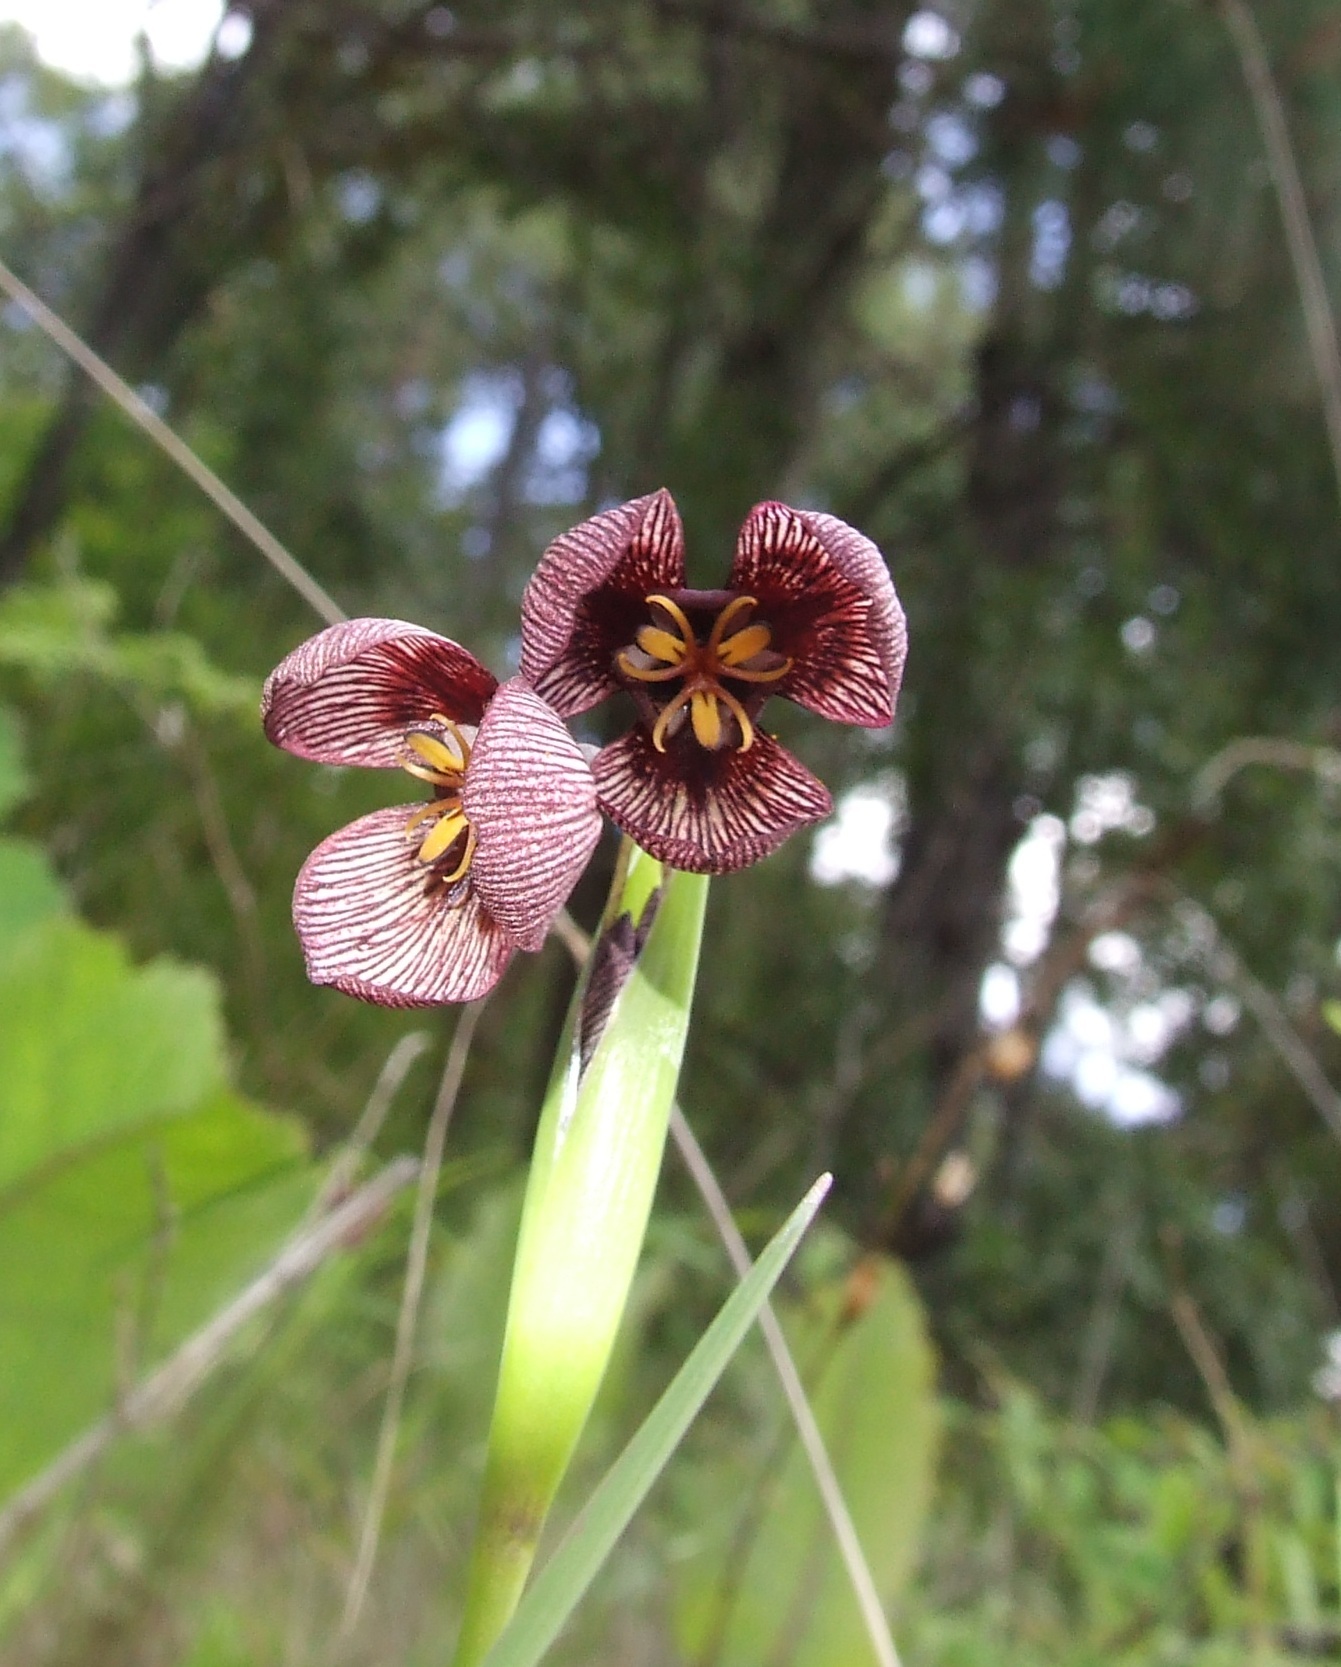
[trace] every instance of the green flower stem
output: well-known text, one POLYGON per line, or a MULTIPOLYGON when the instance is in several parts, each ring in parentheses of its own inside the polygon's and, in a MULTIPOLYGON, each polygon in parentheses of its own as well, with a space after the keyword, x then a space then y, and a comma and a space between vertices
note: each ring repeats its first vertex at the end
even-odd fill
POLYGON ((599 1389, 624 1310, 655 1192, 689 1019, 707 891, 706 878, 668 870, 633 847, 622 854, 604 925, 627 913, 636 924, 659 885, 664 887, 647 940, 618 996, 587 1069, 579 1074, 576 1039, 586 986, 579 984, 542 1111, 523 1212, 477 1529, 454 1667, 476 1667, 515 1611, 547 1514, 599 1389))

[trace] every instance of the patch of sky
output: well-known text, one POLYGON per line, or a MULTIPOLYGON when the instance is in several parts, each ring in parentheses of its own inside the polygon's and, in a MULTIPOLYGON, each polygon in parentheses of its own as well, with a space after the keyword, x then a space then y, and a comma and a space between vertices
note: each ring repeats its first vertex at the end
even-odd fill
POLYGON ((966 101, 977 108, 986 109, 994 108, 1003 101, 1006 91, 1006 83, 998 76, 985 72, 977 72, 967 78, 964 84, 963 93, 966 101))
POLYGON ((906 60, 900 65, 896 74, 896 79, 904 92, 915 98, 923 97, 933 86, 935 78, 934 73, 927 64, 913 59, 906 60))
POLYGON ((984 237, 994 234, 1001 226, 1004 216, 1004 196, 999 187, 988 182, 974 182, 960 187, 958 195, 964 209, 966 229, 974 236, 984 237))
POLYGON ((45 64, 76 79, 108 86, 125 86, 133 82, 139 70, 137 39, 143 33, 156 67, 166 71, 188 70, 199 65, 209 52, 225 9, 220 0, 0 0, 0 21, 20 22, 33 37, 38 55, 45 64))
POLYGON ((936 245, 945 246, 954 242, 963 234, 966 224, 966 217, 963 205, 952 196, 928 207, 922 215, 922 230, 928 241, 936 245))
POLYGON ((111 92, 91 103, 86 109, 83 120, 86 131, 96 140, 110 140, 118 137, 130 127, 138 111, 138 102, 131 92, 122 90, 111 92))
POLYGON ((1151 620, 1142 615, 1129 618, 1121 627, 1120 634, 1124 647, 1131 653, 1138 656, 1150 652, 1156 644, 1158 634, 1157 628, 1151 620))
POLYGON ((1007 1029, 1015 1024, 1021 1014, 1022 996, 1019 975, 1014 968, 1002 962, 993 962, 985 971, 980 988, 979 1010, 982 1021, 990 1029, 1007 1029))
POLYGON ((960 38, 948 21, 939 12, 929 9, 919 9, 910 16, 905 26, 902 41, 904 50, 912 57, 927 60, 945 60, 954 56, 960 48, 960 38))
POLYGON ((72 158, 70 142, 61 125, 52 119, 32 113, 30 106, 30 90, 26 78, 18 74, 11 74, 0 81, 0 154, 18 168, 34 191, 43 196, 55 196, 68 185, 72 158))
POLYGON ((1093 845, 1110 832, 1119 831, 1138 837, 1147 836, 1155 828, 1156 816, 1148 807, 1138 802, 1134 779, 1127 772, 1116 771, 1103 774, 1082 775, 1076 784, 1075 806, 1069 822, 1070 835, 1080 845, 1093 845))
POLYGON ((925 203, 934 205, 942 202, 950 195, 953 183, 948 171, 938 163, 928 162, 918 168, 915 180, 916 190, 925 203))
POLYGON ((457 248, 448 253, 440 262, 438 268, 438 276, 447 287, 456 290, 464 290, 469 283, 472 275, 472 259, 470 251, 464 248, 457 248))
POLYGON ((1242 1194, 1234 1193, 1217 1200, 1212 1210, 1211 1221, 1214 1230, 1224 1236, 1235 1236, 1241 1232, 1247 1221, 1247 1204, 1242 1194))
POLYGON ((336 182, 337 203, 342 217, 350 224, 361 225, 370 222, 377 214, 383 202, 383 191, 377 180, 363 169, 343 174, 336 182))
POLYGON ((1087 980, 1077 979, 1068 985, 1059 1004, 1057 1020, 1044 1041, 1040 1063, 1045 1074, 1068 1083, 1082 1104, 1102 1113, 1118 1126, 1131 1127, 1170 1121, 1180 1113, 1182 1103, 1177 1093, 1143 1066, 1156 1062, 1175 1032, 1150 1003, 1123 1015, 1100 1003, 1087 980))
POLYGON ((902 292, 907 303, 916 310, 924 310, 935 301, 938 289, 938 280, 936 270, 926 262, 912 261, 907 264, 902 275, 902 292))
POLYGON ((569 406, 556 406, 547 412, 538 425, 525 490, 528 501, 542 506, 578 503, 585 494, 589 465, 599 453, 601 444, 600 430, 593 422, 569 406))
POLYGON ((1055 290, 1062 282, 1071 243, 1070 217, 1065 205, 1057 199, 1049 199, 1037 205, 1033 213, 1033 239, 1030 270, 1031 281, 1038 289, 1055 290))
POLYGON ((1096 225, 1092 237, 1093 244, 1100 252, 1111 252, 1121 241, 1141 228, 1147 219, 1146 211, 1125 200, 1118 200, 1106 209, 1096 225))
POLYGON ((1061 861, 1066 842, 1066 828, 1058 817, 1046 813, 1035 817, 1013 852, 1007 868, 1007 894, 1001 943, 1007 960, 1017 966, 1025 966, 1037 959, 1047 945, 1061 898, 1061 861))
POLYGON ((1095 416, 1112 416, 1121 409, 1121 400, 1116 388, 1103 376, 1092 370, 1088 370, 1077 377, 1071 389, 1071 402, 1076 411, 1095 416))
POLYGON ((1066 171, 1073 169, 1079 164, 1083 154, 1080 146, 1074 138, 1065 134, 1055 134, 1047 140, 1045 148, 1048 159, 1055 166, 1066 171))
POLYGON ((995 262, 982 255, 970 255, 961 262, 959 268, 959 279, 962 298, 965 306, 973 311, 983 312, 990 308, 995 300, 998 287, 998 274, 995 262))
MULTIPOLYGON (((1042 1048, 1041 1065, 1046 1075, 1068 1082, 1080 1101, 1122 1127, 1169 1121, 1180 1113, 1182 1100, 1151 1070, 1194 1017, 1198 1006, 1192 993, 1179 987, 1160 987, 1146 965, 1138 941, 1127 932, 1113 931, 1097 935, 1087 951, 1091 966, 1119 984, 1116 1002, 1102 1002, 1089 979, 1073 979, 1066 989, 1042 1048)), ((1022 972, 1039 959, 1048 945, 1060 902, 1062 861, 1068 840, 1067 828, 1056 815, 1036 814, 1008 863, 1005 917, 1001 936, 1002 958, 988 965, 979 992, 979 1017, 989 1030, 1008 1030, 1019 1021, 1023 1001, 1022 972)), ((1136 804, 1129 780, 1124 791, 1107 778, 1084 778, 1104 783, 1102 791, 1079 795, 1088 806, 1097 799, 1099 819, 1121 825, 1130 819, 1136 804)))
POLYGON ((447 505, 458 503, 467 491, 482 481, 503 458, 511 441, 524 392, 520 373, 513 369, 473 373, 463 382, 457 407, 442 431, 440 441, 440 492, 447 505))
POLYGON ((891 885, 899 873, 901 858, 898 841, 906 822, 906 790, 902 777, 890 772, 853 788, 839 799, 834 817, 817 831, 812 846, 809 864, 810 877, 821 886, 833 886, 852 881, 877 889, 891 885))
POLYGON ((214 50, 219 57, 232 61, 243 57, 251 45, 254 30, 251 17, 244 11, 232 10, 227 12, 220 22, 214 38, 214 50))
POLYGON ((964 166, 978 153, 978 142, 968 122, 959 114, 949 111, 938 111, 927 119, 924 130, 928 145, 942 163, 952 169, 964 166))
POLYGON ((824 402, 827 410, 834 414, 839 415, 851 410, 862 401, 869 388, 868 380, 860 374, 852 373, 844 376, 829 386, 824 395, 824 402))

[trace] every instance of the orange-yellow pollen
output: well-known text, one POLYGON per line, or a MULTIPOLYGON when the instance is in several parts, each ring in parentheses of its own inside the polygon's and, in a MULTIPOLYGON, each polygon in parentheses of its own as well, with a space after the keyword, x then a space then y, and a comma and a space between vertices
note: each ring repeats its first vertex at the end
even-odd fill
POLYGON ((628 648, 617 655, 617 666, 625 676, 648 685, 682 679, 682 686, 659 712, 652 730, 653 746, 664 753, 669 727, 688 709, 689 724, 696 741, 707 750, 717 750, 730 742, 731 732, 725 715, 733 719, 740 738, 736 747, 743 752, 752 746, 756 730, 740 699, 725 686, 722 679, 761 684, 776 682, 790 670, 793 660, 770 652, 771 630, 764 622, 747 623, 757 599, 744 595, 735 597, 717 613, 705 642, 701 643, 684 608, 667 595, 653 594, 644 599, 670 626, 656 620, 639 628, 635 637, 636 659, 628 648))
POLYGON ((438 863, 460 843, 462 852, 450 871, 435 876, 444 885, 454 884, 467 873, 475 850, 476 834, 462 808, 461 794, 472 748, 457 724, 436 712, 428 721, 434 728, 409 729, 405 736, 400 766, 416 778, 426 782, 434 789, 434 797, 411 812, 406 824, 406 835, 418 843, 416 858, 427 867, 438 863))

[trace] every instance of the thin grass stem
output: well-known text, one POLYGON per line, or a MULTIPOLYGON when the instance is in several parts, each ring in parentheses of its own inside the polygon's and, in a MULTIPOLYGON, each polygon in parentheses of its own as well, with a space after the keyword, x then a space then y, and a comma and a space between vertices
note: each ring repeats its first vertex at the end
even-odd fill
MULTIPOLYGON (((757 1319, 813 1474, 879 1667, 901 1667, 877 1587, 794 1359, 771 1302, 763 1304, 757 1319)), ((716 1227, 737 1276, 744 1277, 753 1263, 709 1160, 678 1105, 672 1110, 670 1133, 716 1227)))
POLYGON ((25 311, 46 335, 180 468, 259 551, 278 573, 329 625, 342 621, 347 615, 317 581, 206 464, 198 456, 99 355, 0 260, 0 289, 25 311))
POLYGON ((456 1104, 479 1019, 488 997, 463 1007, 455 1029, 425 1141, 390 1374, 373 1471, 356 1560, 336 1641, 342 1643, 350 1637, 362 1614, 376 1558, 393 1473, 396 1448, 426 1272, 433 1214, 447 1133, 456 1104))
POLYGON ((1219 0, 1219 9, 1237 51, 1263 139, 1273 185, 1278 198, 1321 397, 1339 495, 1341 491, 1341 349, 1296 156, 1284 108, 1256 20, 1246 0, 1219 0))

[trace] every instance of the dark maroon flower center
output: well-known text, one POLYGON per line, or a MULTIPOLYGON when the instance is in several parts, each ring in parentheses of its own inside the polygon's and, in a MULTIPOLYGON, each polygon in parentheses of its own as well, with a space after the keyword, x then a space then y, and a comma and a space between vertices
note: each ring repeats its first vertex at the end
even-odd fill
POLYGON ((434 797, 411 814, 406 825, 407 836, 418 841, 417 859, 433 871, 433 881, 446 887, 463 880, 469 869, 476 846, 476 834, 462 807, 462 792, 472 748, 459 726, 440 714, 434 714, 426 724, 406 731, 401 765, 407 772, 432 786, 434 797))
POLYGON ((768 624, 753 618, 757 599, 740 593, 683 590, 646 596, 651 620, 637 629, 634 642, 615 656, 616 671, 634 695, 651 729, 653 745, 664 753, 667 738, 680 732, 688 721, 694 740, 711 752, 732 745, 745 752, 754 742, 753 717, 768 696, 768 687, 789 672, 793 660, 771 650, 772 631, 768 624))

